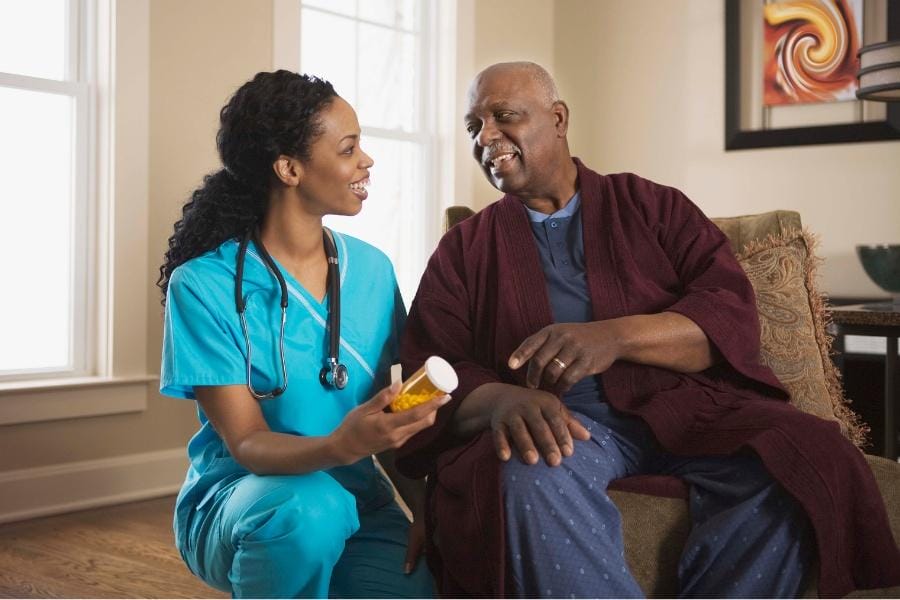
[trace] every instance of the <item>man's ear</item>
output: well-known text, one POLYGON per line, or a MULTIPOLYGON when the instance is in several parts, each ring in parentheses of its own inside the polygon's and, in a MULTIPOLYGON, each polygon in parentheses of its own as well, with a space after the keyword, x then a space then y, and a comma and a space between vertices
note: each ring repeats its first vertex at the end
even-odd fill
POLYGON ((567 133, 569 121, 569 111, 568 107, 564 101, 560 100, 554 102, 551 108, 551 111, 554 116, 555 122, 555 127, 557 131, 558 137, 565 137, 567 133))
POLYGON ((284 155, 280 155, 274 162, 272 166, 277 179, 286 186, 293 187, 298 186, 303 177, 303 164, 296 158, 284 155))

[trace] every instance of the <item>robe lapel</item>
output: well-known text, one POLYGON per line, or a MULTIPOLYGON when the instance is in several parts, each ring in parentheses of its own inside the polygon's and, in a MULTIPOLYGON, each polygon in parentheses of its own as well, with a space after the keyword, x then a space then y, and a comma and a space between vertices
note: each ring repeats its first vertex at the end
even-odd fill
POLYGON ((592 304, 593 320, 602 320, 625 315, 625 303, 616 270, 613 220, 615 215, 612 197, 603 197, 603 177, 586 167, 575 157, 581 194, 582 226, 588 286, 592 304))
MULTIPOLYGON (((498 242, 498 251, 503 257, 499 264, 500 268, 507 270, 514 284, 515 298, 510 300, 511 310, 515 317, 508 320, 513 329, 511 337, 519 343, 529 336, 553 322, 552 313, 539 254, 525 208, 521 200, 514 196, 506 195, 498 203, 498 230, 495 235, 498 242)), ((501 303, 506 303, 507 299, 501 299, 501 303)))

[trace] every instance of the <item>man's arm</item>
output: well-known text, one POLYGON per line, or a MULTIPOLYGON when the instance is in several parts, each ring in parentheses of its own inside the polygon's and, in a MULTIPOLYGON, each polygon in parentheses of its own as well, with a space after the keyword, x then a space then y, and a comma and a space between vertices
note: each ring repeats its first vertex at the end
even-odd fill
POLYGON ((583 378, 606 371, 617 359, 683 372, 698 372, 708 368, 718 361, 717 354, 702 329, 689 318, 675 312, 663 312, 651 315, 636 315, 596 322, 556 324, 546 327, 528 338, 512 353, 509 362, 511 368, 516 369, 528 363, 527 383, 531 388, 543 387, 561 392, 566 391, 583 378))

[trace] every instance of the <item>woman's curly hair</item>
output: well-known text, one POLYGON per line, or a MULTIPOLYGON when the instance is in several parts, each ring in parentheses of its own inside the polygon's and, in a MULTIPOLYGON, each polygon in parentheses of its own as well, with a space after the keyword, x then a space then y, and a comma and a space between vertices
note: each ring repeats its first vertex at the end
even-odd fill
POLYGON ((272 165, 281 154, 304 160, 309 160, 310 145, 321 132, 320 113, 337 96, 331 83, 317 77, 281 70, 273 72, 260 72, 237 90, 220 112, 220 126, 216 137, 217 149, 224 168, 205 176, 202 185, 194 191, 184 207, 181 219, 175 223, 157 284, 161 288, 164 305, 170 278, 176 267, 217 247, 228 239, 242 237, 249 228, 259 223, 267 208, 269 191, 274 180, 272 165))

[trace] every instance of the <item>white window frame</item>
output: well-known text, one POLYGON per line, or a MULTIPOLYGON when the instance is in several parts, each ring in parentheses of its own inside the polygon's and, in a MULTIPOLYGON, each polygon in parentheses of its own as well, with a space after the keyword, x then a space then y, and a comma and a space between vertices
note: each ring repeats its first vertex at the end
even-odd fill
MULTIPOLYGON (((457 203, 456 194, 454 136, 457 99, 456 70, 456 47, 457 11, 454 3, 437 0, 417 0, 425 14, 419 34, 419 56, 425 76, 420 83, 421 110, 419 116, 418 131, 413 133, 379 128, 363 125, 364 135, 377 138, 422 143, 426 150, 422 176, 427 185, 421 196, 429 201, 422 208, 422 217, 426 222, 420 242, 421 252, 419 259, 422 269, 441 235, 441 217, 445 208, 457 203), (435 107, 431 112, 424 107, 435 107)), ((299 71, 301 56, 301 16, 302 0, 273 0, 273 68, 299 71)), ((308 8, 353 19, 358 22, 381 26, 382 24, 312 6, 308 8)))
POLYGON ((76 98, 75 181, 73 280, 73 353, 74 365, 64 372, 36 370, 0 377, 0 425, 14 424, 142 411, 146 409, 149 384, 158 378, 148 373, 147 340, 149 286, 147 241, 148 183, 149 34, 150 0, 69 0, 70 31, 78 31, 78 36, 70 36, 68 73, 74 81, 55 81, 0 73, 0 85, 66 94, 76 98), (117 53, 120 46, 125 47, 125 59, 118 64, 117 53), (116 106, 119 95, 124 101, 122 106, 116 106), (125 75, 118 81, 117 68, 125 75))

